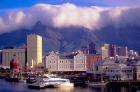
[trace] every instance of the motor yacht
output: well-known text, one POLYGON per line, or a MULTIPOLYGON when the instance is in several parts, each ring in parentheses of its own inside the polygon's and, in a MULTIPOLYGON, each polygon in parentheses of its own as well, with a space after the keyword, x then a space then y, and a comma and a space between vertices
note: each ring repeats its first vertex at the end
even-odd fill
POLYGON ((57 88, 62 87, 73 87, 74 85, 75 84, 71 83, 69 79, 65 79, 57 77, 56 75, 44 74, 44 75, 37 78, 37 82, 29 85, 28 87, 32 88, 30 87, 34 88, 37 87, 38 88, 51 87, 59 87, 57 88))

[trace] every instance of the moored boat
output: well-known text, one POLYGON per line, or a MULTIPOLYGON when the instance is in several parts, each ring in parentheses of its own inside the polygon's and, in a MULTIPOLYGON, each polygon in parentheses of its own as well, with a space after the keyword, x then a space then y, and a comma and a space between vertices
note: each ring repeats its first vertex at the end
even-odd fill
POLYGON ((31 88, 31 87, 34 88, 38 88, 51 87, 74 87, 74 84, 70 82, 70 80, 69 79, 65 79, 57 77, 53 75, 47 75, 49 74, 45 75, 44 75, 38 78, 37 77, 37 82, 29 85, 28 87, 31 88))

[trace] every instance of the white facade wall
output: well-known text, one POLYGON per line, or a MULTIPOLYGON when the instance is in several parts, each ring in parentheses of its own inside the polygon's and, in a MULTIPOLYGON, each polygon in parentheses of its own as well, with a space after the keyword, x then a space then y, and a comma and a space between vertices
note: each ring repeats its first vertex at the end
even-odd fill
POLYGON ((59 59, 58 64, 59 68, 58 66, 58 71, 74 71, 74 60, 72 59, 59 59))
POLYGON ((86 71, 86 56, 83 52, 79 51, 78 50, 78 54, 75 56, 74 57, 74 70, 77 71, 86 71))
POLYGON ((108 64, 108 65, 102 67, 104 71, 104 74, 109 77, 110 80, 133 80, 133 67, 132 66, 128 66, 124 64, 119 64, 115 63, 117 64, 114 63, 112 66, 112 64, 108 64))
POLYGON ((58 65, 59 56, 54 52, 49 52, 51 53, 47 56, 46 57, 45 67, 49 69, 51 70, 49 71, 58 71, 58 67, 59 63, 58 65))
POLYGON ((74 54, 76 55, 72 58, 61 58, 61 55, 60 57, 59 53, 54 52, 50 52, 48 56, 46 56, 45 68, 47 68, 51 70, 52 71, 86 71, 86 54, 85 56, 82 52, 78 52, 78 54, 74 54))

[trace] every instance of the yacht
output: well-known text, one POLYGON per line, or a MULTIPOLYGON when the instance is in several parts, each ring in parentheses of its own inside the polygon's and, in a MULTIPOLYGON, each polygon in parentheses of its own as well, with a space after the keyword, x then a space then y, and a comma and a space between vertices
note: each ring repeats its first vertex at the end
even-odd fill
POLYGON ((42 76, 41 75, 38 79, 37 77, 37 82, 29 85, 28 87, 33 88, 38 88, 51 87, 59 87, 57 88, 62 87, 73 87, 74 85, 75 84, 71 83, 69 79, 66 79, 60 78, 55 75, 52 75, 46 74, 42 76))

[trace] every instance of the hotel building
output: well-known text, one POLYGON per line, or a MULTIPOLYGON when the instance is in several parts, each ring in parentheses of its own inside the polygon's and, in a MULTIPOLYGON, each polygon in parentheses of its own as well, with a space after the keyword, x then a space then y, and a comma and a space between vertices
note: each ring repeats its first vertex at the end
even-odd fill
POLYGON ((38 35, 32 34, 30 35, 28 35, 27 38, 27 62, 28 66, 32 68, 37 66, 41 64, 42 64, 42 37, 38 35))

